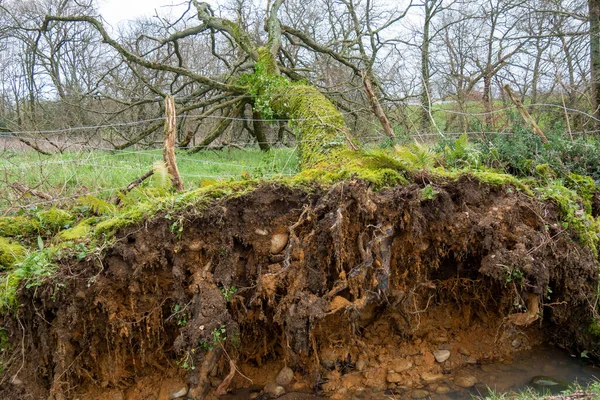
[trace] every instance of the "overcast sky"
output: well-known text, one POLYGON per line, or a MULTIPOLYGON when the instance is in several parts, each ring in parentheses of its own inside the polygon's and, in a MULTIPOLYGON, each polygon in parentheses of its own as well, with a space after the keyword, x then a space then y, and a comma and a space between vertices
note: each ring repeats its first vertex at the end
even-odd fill
MULTIPOLYGON (((137 17, 154 15, 156 9, 160 14, 168 13, 172 5, 188 4, 183 0, 98 0, 100 12, 106 21, 115 27, 120 22, 134 19, 137 17)), ((185 9, 185 6, 180 6, 181 13, 185 9)))

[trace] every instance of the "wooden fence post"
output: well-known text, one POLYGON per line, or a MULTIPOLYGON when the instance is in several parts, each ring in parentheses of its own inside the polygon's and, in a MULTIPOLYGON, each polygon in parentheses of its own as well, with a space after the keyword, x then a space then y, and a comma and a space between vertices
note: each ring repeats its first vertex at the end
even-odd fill
POLYGON ((169 174, 170 174, 173 185, 178 191, 182 191, 184 189, 183 182, 178 169, 176 161, 174 148, 175 146, 175 139, 177 135, 177 129, 175 105, 173 96, 167 96, 165 100, 165 115, 164 142, 163 157, 169 174))

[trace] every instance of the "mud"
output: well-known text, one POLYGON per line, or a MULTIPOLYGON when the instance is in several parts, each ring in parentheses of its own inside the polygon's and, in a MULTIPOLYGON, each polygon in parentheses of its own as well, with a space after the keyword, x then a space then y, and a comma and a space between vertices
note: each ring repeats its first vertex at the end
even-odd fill
POLYGON ((188 210, 180 215, 162 215, 120 232, 118 241, 97 260, 65 262, 56 278, 39 289, 22 289, 18 314, 4 317, 13 351, 3 357, 7 368, 1 381, 0 398, 65 399, 166 399, 186 388, 188 398, 212 398, 229 391, 259 389, 273 381, 284 366, 292 367, 295 377, 284 389, 334 398, 386 395, 401 398, 450 390, 467 393, 463 379, 470 369, 492 362, 509 362, 519 352, 550 341, 571 350, 597 352, 585 328, 590 326, 598 278, 595 256, 561 225, 558 208, 552 202, 540 203, 510 188, 491 187, 466 177, 454 183, 431 184, 437 193, 431 201, 422 198, 422 183, 374 193, 365 182, 351 181, 307 191, 269 184, 243 196, 216 201, 208 210, 188 210), (433 355, 436 350, 449 350, 450 358, 440 363, 433 355), (180 235, 173 225, 175 220, 184 227, 180 235))

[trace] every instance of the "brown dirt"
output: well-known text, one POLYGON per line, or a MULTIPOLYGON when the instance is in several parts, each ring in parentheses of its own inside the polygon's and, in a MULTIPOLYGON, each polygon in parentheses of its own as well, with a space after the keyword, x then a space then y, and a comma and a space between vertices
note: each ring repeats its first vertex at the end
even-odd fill
POLYGON ((441 382, 455 389, 454 380, 468 365, 510 359, 514 353, 548 340, 571 349, 581 345, 595 353, 584 330, 593 320, 590 306, 597 283, 596 261, 590 251, 580 246, 576 237, 563 230, 555 204, 540 203, 511 190, 488 186, 466 177, 457 182, 433 185, 438 193, 433 201, 421 199, 422 186, 414 185, 374 193, 363 182, 351 181, 306 192, 268 184, 245 196, 218 201, 207 211, 187 210, 181 239, 170 231, 173 220, 161 216, 121 232, 117 243, 105 252, 102 259, 64 265, 58 277, 41 288, 22 291, 17 315, 4 318, 13 348, 0 390, 0 398, 65 399, 165 399, 186 385, 192 388, 187 397, 211 398, 230 371, 230 358, 238 369, 227 389, 259 388, 272 381, 283 366, 290 366, 296 374, 287 391, 311 392, 334 398, 347 398, 361 391, 403 395, 422 388, 433 392, 441 382), (442 349, 451 351, 449 360, 439 364, 431 352, 442 349), (279 254, 271 254, 274 236, 288 242, 279 254), (237 288, 236 294, 225 293, 232 285, 237 288), (218 337, 227 338, 222 345, 214 338, 218 337))

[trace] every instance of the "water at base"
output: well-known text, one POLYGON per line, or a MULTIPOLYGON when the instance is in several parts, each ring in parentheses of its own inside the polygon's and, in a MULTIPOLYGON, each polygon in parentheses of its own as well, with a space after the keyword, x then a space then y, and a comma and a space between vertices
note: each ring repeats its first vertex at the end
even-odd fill
MULTIPOLYGON (((538 381, 558 383, 553 386, 546 386, 538 390, 539 393, 548 393, 557 394, 572 384, 577 383, 584 387, 593 381, 600 380, 600 368, 592 366, 583 359, 571 355, 565 351, 555 347, 545 345, 516 354, 511 362, 476 365, 465 368, 459 372, 475 376, 478 383, 470 389, 462 389, 453 385, 451 381, 446 382, 447 386, 451 387, 453 391, 442 395, 435 394, 434 387, 423 387, 422 393, 429 392, 424 398, 434 400, 471 400, 475 398, 485 398, 491 389, 498 394, 534 389, 531 385, 532 379, 538 377, 538 381)), ((348 397, 352 399, 367 400, 389 400, 419 398, 414 396, 412 391, 397 393, 388 392, 370 393, 366 390, 348 397)), ((323 397, 298 393, 289 393, 278 399, 293 400, 326 399, 323 397)), ((229 400, 248 399, 252 390, 241 390, 222 398, 229 400)))

